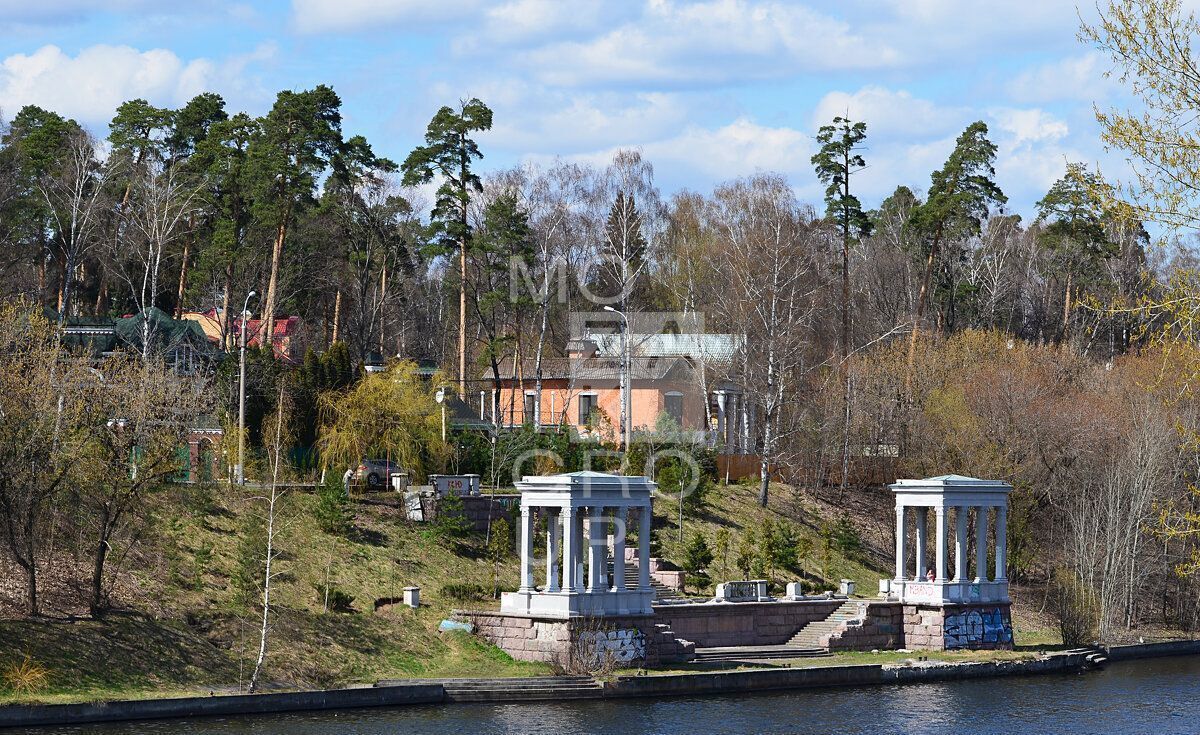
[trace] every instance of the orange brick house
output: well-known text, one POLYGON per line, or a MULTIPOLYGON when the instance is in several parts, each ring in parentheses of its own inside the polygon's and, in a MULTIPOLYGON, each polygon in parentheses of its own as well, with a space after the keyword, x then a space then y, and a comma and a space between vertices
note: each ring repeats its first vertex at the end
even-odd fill
MULTIPOLYGON (((753 413, 737 388, 725 379, 732 354, 740 348, 742 336, 721 334, 634 334, 630 335, 631 386, 631 431, 635 434, 654 431, 663 416, 696 441, 704 441, 724 453, 752 452, 754 429, 753 413)), ((480 418, 490 419, 501 428, 527 425, 569 427, 583 436, 620 435, 621 342, 619 333, 588 333, 567 342, 566 357, 544 359, 541 400, 538 404, 533 360, 528 360, 516 367, 510 358, 501 367, 500 389, 479 391, 480 418)), ((487 384, 494 380, 490 370, 481 376, 487 384)))

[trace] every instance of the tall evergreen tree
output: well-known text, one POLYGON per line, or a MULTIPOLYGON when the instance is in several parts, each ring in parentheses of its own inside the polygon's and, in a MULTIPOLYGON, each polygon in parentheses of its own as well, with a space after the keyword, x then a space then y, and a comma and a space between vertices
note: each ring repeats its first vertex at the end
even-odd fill
POLYGON ((480 100, 473 98, 460 104, 457 110, 444 105, 434 116, 427 127, 424 145, 414 148, 402 165, 404 185, 413 186, 430 182, 436 177, 441 179, 431 217, 431 233, 435 254, 443 255, 457 250, 459 262, 459 371, 458 378, 460 395, 466 396, 466 318, 467 296, 467 256, 472 237, 472 230, 468 218, 468 209, 472 194, 482 191, 481 181, 472 169, 473 162, 483 157, 471 133, 489 130, 492 125, 492 111, 480 100))
POLYGON ((911 381, 921 323, 926 309, 933 273, 943 242, 949 239, 969 237, 978 234, 991 206, 1004 204, 1008 199, 993 180, 996 146, 987 137, 988 129, 985 123, 978 121, 969 125, 956 141, 955 147, 943 167, 931 175, 931 184, 926 201, 913 210, 912 223, 927 244, 922 282, 914 308, 906 375, 906 394, 911 398, 911 381))
POLYGON ((271 228, 273 235, 269 277, 262 313, 261 332, 265 344, 270 342, 279 301, 280 271, 289 228, 298 210, 314 202, 314 195, 318 181, 342 146, 340 99, 333 89, 325 85, 319 85, 313 89, 300 92, 286 91, 280 92, 271 111, 262 119, 260 129, 249 147, 248 159, 250 175, 254 185, 254 205, 258 219, 271 228))

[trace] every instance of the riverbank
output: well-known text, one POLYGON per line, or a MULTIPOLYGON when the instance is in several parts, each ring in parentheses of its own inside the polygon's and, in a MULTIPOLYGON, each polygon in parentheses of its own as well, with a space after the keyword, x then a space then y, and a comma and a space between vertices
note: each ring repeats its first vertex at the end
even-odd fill
MULTIPOLYGON (((1031 658, 956 662, 910 660, 900 663, 784 667, 715 672, 677 673, 622 676, 603 682, 581 678, 437 680, 398 682, 388 681, 372 686, 313 691, 221 695, 58 705, 10 705, 0 708, 0 728, 73 725, 89 723, 226 715, 240 715, 466 702, 558 701, 564 699, 618 699, 644 697, 713 696, 801 689, 895 685, 940 681, 1079 672, 1091 668, 1096 650, 1079 650, 1044 653, 1031 658)), ((1200 640, 1187 640, 1107 648, 1101 651, 1112 662, 1169 656, 1200 655, 1200 640)))

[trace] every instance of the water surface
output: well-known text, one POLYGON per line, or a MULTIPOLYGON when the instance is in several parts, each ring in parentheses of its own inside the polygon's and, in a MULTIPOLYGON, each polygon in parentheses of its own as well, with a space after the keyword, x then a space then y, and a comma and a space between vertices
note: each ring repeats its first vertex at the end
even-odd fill
POLYGON ((1113 664, 1103 670, 1081 674, 1048 675, 891 686, 857 687, 700 698, 635 699, 517 704, 462 704, 113 724, 35 730, 39 733, 105 735, 186 733, 200 735, 384 735, 415 733, 435 735, 574 735, 746 735, 762 733, 998 733, 1154 733, 1158 735, 1200 732, 1200 657, 1175 657, 1113 664))

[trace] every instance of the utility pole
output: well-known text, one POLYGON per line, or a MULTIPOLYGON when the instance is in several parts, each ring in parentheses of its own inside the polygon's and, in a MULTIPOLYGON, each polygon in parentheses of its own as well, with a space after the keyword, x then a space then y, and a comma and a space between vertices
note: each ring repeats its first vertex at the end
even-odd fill
POLYGON ((632 409, 631 400, 631 385, 632 377, 631 373, 629 325, 627 315, 623 312, 611 306, 603 306, 604 310, 614 313, 620 316, 622 320, 621 341, 621 358, 620 381, 621 403, 621 422, 623 447, 626 452, 630 451, 631 439, 632 409))
POLYGON ((236 477, 238 485, 244 485, 245 481, 244 468, 245 420, 245 362, 247 321, 246 317, 249 300, 257 294, 252 289, 246 296, 241 312, 240 333, 239 384, 239 393, 238 436, 239 444, 236 477))

